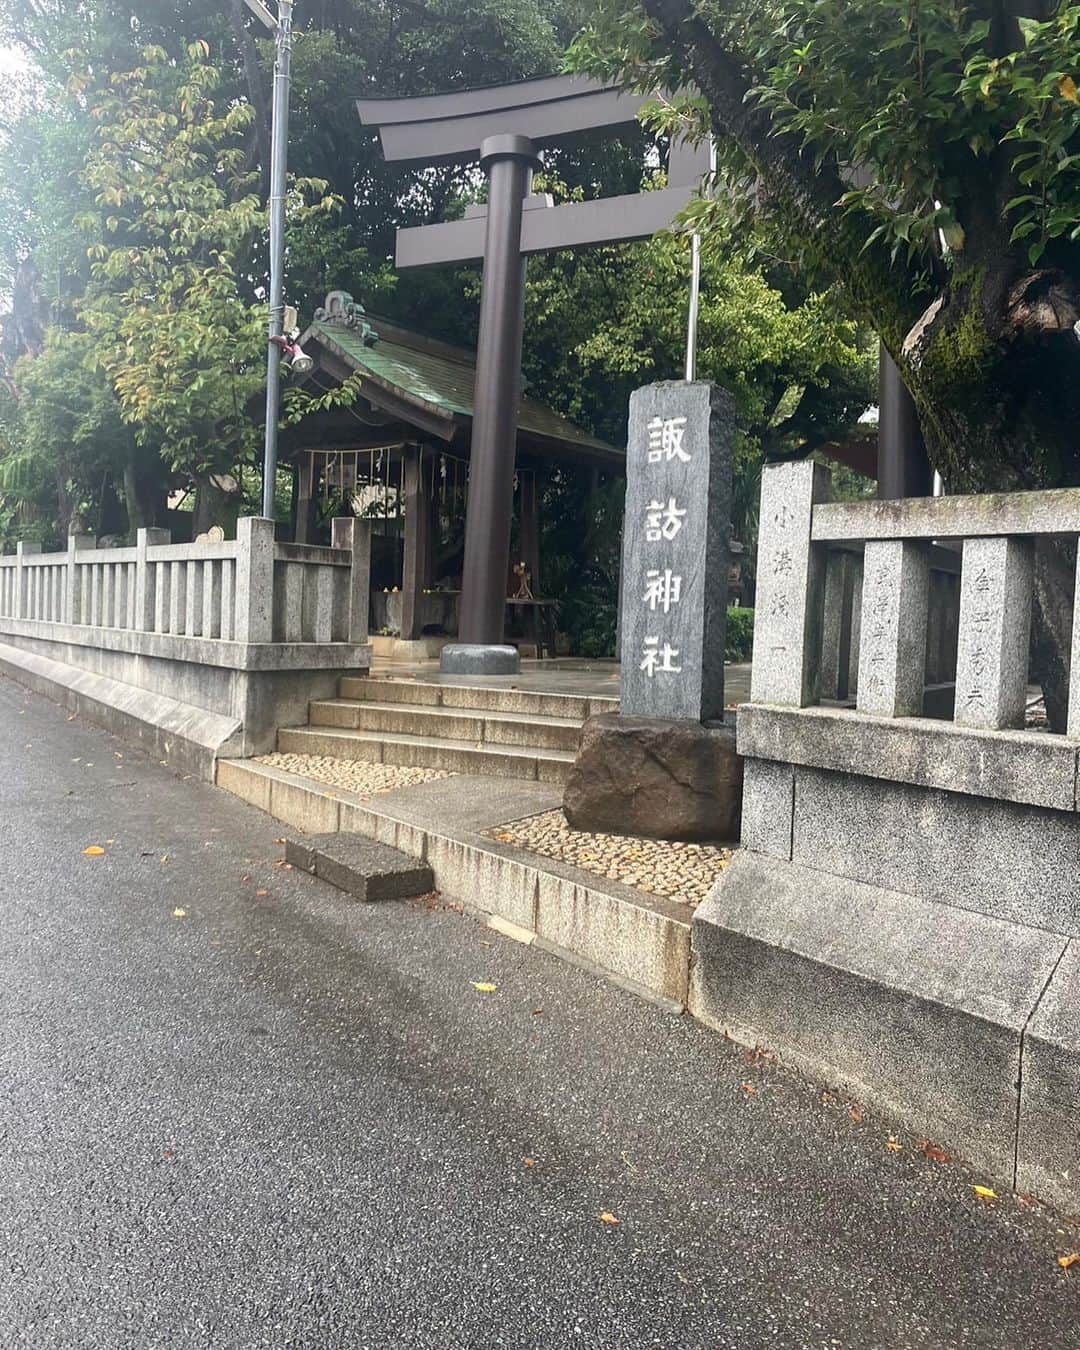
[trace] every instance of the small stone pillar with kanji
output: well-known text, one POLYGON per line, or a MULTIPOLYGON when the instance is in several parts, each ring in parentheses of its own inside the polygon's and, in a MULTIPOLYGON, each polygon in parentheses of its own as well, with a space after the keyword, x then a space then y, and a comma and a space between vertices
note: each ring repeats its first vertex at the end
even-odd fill
POLYGON ((624 521, 621 632, 621 710, 624 715, 707 721, 724 717, 724 662, 729 565, 728 535, 731 509, 733 416, 731 396, 709 382, 673 382, 652 383, 631 395, 627 455, 627 485, 624 521))

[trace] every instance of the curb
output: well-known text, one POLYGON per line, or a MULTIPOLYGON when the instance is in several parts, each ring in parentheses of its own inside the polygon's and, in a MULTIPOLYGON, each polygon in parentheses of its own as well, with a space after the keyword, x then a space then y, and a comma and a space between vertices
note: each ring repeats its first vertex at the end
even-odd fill
POLYGON ((430 865, 438 891, 469 909, 508 923, 549 952, 604 974, 626 988, 675 1012, 686 1009, 689 984, 691 917, 683 908, 573 867, 545 859, 467 829, 429 828, 395 813, 394 804, 314 783, 304 777, 247 760, 218 760, 216 785, 298 830, 308 834, 361 833, 430 865))

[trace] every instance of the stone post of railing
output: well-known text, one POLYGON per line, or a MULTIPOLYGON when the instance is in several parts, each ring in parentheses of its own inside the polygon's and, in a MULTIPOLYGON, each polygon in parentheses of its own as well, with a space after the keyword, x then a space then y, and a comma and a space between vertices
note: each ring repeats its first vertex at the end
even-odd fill
POLYGON ((16 546, 16 579, 14 617, 19 618, 26 618, 29 614, 28 571, 24 567, 22 560, 24 556, 41 554, 41 544, 19 540, 16 546))
POLYGON ((148 560, 148 547, 171 543, 171 531, 159 528, 139 528, 136 537, 135 620, 135 630, 143 632, 153 631, 155 616, 155 582, 154 571, 148 560))
POLYGON ((237 642, 266 643, 273 641, 273 602, 275 531, 275 521, 262 517, 245 517, 238 520, 237 537, 235 635, 237 642))
POLYGON ((960 612, 954 720, 960 726, 993 730, 1024 727, 1034 571, 1033 543, 1027 538, 970 538, 964 541, 960 593, 960 612))
POLYGON ((819 696, 819 650, 825 577, 825 548, 811 543, 812 508, 831 496, 831 475, 826 467, 809 460, 797 463, 767 467, 762 474, 753 669, 751 683, 752 702, 802 707, 815 703, 819 696))
POLYGON ((367 641, 369 620, 371 529, 370 521, 347 517, 332 520, 332 547, 351 550, 352 561, 348 579, 347 601, 342 629, 342 640, 352 643, 361 643, 367 641))
POLYGON ((70 534, 68 538, 68 553, 65 606, 67 622, 73 624, 81 623, 82 619, 81 613, 82 603, 80 576, 76 555, 80 552, 84 552, 96 546, 96 536, 84 534, 70 534))
POLYGON ((921 716, 924 694, 929 584, 928 556, 923 542, 904 540, 874 540, 865 544, 857 705, 858 711, 885 717, 921 716))

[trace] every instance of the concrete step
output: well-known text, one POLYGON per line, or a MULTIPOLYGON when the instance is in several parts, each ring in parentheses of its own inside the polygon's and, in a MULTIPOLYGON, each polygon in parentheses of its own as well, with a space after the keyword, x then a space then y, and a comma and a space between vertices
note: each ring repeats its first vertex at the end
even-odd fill
POLYGON ((455 773, 517 778, 564 784, 574 761, 574 752, 532 747, 507 747, 479 744, 471 746, 464 742, 445 737, 377 732, 367 730, 310 726, 305 728, 281 728, 278 733, 278 749, 283 753, 313 755, 439 769, 455 773))
POLYGON ((369 902, 392 899, 403 899, 426 894, 434 890, 434 877, 430 866, 387 845, 356 834, 329 833, 307 837, 302 840, 286 839, 285 858, 292 866, 315 875, 360 900, 369 902))
POLYGON ((435 781, 370 798, 345 789, 332 788, 255 760, 218 760, 217 784, 308 837, 304 843, 333 830, 374 839, 431 866, 436 890, 471 910, 491 914, 493 927, 595 971, 675 1012, 684 1009, 687 996, 690 949, 690 916, 688 908, 493 839, 488 832, 503 822, 555 806, 559 794, 536 784, 494 782, 480 778, 435 781))
POLYGON ((339 699, 312 701, 309 707, 309 721, 312 726, 343 728, 435 737, 486 745, 576 752, 580 736, 580 724, 576 719, 498 712, 486 712, 399 703, 339 699))
POLYGON ((484 713, 495 712, 532 717, 536 716, 576 720, 579 724, 593 714, 618 711, 618 698, 544 692, 510 687, 498 687, 369 676, 365 677, 343 677, 339 683, 339 698, 347 700, 370 701, 385 705, 390 703, 446 709, 458 709, 484 713))

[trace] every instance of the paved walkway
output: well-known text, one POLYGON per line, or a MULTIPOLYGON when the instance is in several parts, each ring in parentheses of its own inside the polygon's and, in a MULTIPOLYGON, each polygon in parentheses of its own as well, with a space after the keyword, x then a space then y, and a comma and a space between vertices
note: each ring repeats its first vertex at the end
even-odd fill
MULTIPOLYGON (((573 658, 549 660, 522 660, 520 675, 496 677, 466 677, 441 675, 438 660, 411 662, 375 657, 371 672, 375 676, 416 679, 420 682, 523 690, 533 692, 617 698, 619 693, 619 663, 614 661, 589 661, 573 658)), ((727 665, 725 669, 725 692, 728 705, 749 700, 751 664, 727 665)))
POLYGON ((275 868, 280 827, 236 800, 171 772, 0 679, 0 817, 4 847, 0 905, 0 1339, 4 1350, 255 1350, 484 1350, 813 1348, 1061 1350, 1077 1344, 1080 1279, 1059 1269, 1057 1256, 1080 1247, 1077 1232, 1010 1198, 981 1202, 965 1169, 886 1148, 890 1129, 767 1064, 753 1064, 721 1038, 537 950, 520 947, 454 912, 421 904, 360 907, 309 876, 275 868))

